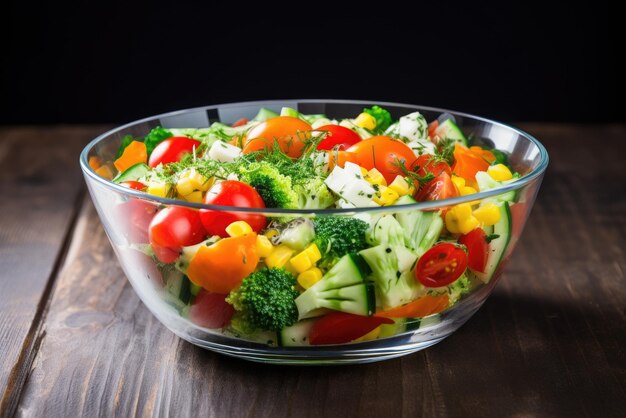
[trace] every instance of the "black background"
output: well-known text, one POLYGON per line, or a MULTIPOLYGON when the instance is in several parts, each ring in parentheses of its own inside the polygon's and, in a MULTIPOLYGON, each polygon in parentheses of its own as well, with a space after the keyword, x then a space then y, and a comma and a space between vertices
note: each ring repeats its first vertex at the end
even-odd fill
POLYGON ((623 88, 616 62, 625 49, 617 41, 622 31, 616 26, 617 16, 603 3, 569 5, 555 9, 523 3, 491 4, 467 2, 463 6, 440 2, 414 3, 415 12, 403 5, 390 2, 344 5, 293 1, 286 4, 261 2, 250 8, 236 2, 220 3, 136 3, 52 2, 47 5, 18 1, 3 6, 0 37, 3 43, 0 89, 0 124, 95 123, 119 123, 175 109, 234 101, 283 98, 339 98, 393 101, 444 107, 509 121, 614 122, 625 120, 618 100, 623 88))

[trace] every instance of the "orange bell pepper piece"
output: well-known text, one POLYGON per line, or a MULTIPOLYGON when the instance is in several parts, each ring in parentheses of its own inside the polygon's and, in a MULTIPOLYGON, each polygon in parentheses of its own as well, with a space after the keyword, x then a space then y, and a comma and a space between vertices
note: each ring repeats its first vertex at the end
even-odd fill
POLYGON ((490 164, 494 162, 496 159, 495 155, 490 151, 484 149, 479 146, 473 146, 469 148, 469 150, 476 155, 482 158, 490 164))
POLYGON ((398 307, 376 313, 374 316, 392 318, 417 318, 426 316, 441 312, 448 306, 449 300, 447 293, 436 296, 431 296, 427 295, 421 298, 398 307))
POLYGON ((187 275, 192 282, 211 292, 226 294, 240 285, 244 278, 251 274, 256 268, 259 261, 256 246, 256 232, 237 237, 224 238, 209 246, 202 245, 192 259, 188 268, 187 275))
POLYGON ((455 143, 454 152, 454 158, 455 162, 451 170, 458 176, 463 178, 471 185, 475 185, 475 176, 477 172, 487 170, 490 164, 481 157, 477 155, 469 149, 459 143, 455 143))
POLYGON ((134 165, 140 163, 147 163, 147 158, 148 158, 146 145, 142 142, 138 141, 132 141, 124 150, 122 154, 114 163, 117 170, 122 173, 129 168, 134 165))

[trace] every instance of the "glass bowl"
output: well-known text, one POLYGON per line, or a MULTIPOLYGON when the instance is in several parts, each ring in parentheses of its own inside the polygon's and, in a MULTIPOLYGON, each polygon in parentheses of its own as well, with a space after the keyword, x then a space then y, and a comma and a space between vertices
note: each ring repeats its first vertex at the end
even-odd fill
POLYGON ((142 301, 163 324, 180 337, 196 345, 227 355, 254 361, 284 364, 331 364, 372 362, 402 356, 428 347, 440 341, 455 331, 477 311, 494 288, 519 238, 534 201, 548 163, 548 156, 544 147, 532 136, 516 128, 484 118, 442 109, 393 103, 334 100, 278 100, 217 105, 173 112, 133 122, 104 133, 89 143, 81 153, 80 164, 96 209, 125 274, 142 301), (338 345, 287 347, 277 345, 276 335, 264 332, 253 340, 242 339, 230 333, 202 326, 189 319, 194 296, 190 293, 187 298, 171 297, 182 292, 178 277, 172 277, 172 270, 140 251, 142 243, 147 242, 147 224, 145 219, 164 207, 183 206, 196 209, 207 208, 230 212, 261 213, 269 218, 330 216, 363 217, 437 210, 465 202, 490 199, 505 193, 513 193, 514 198, 510 203, 511 224, 510 240, 496 271, 448 309, 413 321, 412 325, 394 329, 396 334, 371 340, 338 345), (216 121, 230 124, 242 118, 251 119, 261 106, 277 111, 285 105, 306 114, 324 114, 334 118, 353 117, 374 103, 389 110, 394 118, 416 111, 421 112, 430 121, 447 112, 453 115, 462 131, 475 142, 503 151, 509 155, 509 163, 521 177, 503 187, 472 195, 407 205, 370 208, 313 210, 249 209, 203 205, 156 197, 118 185, 96 174, 87 161, 94 156, 106 161, 113 160, 123 137, 129 134, 140 138, 157 126, 168 128, 202 128, 216 121))

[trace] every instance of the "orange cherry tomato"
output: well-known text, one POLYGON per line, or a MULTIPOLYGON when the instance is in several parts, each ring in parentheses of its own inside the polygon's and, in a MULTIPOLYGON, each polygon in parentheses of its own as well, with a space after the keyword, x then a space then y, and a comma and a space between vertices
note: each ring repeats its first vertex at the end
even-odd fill
POLYGON ((432 296, 427 295, 401 306, 384 311, 378 312, 374 315, 377 317, 396 318, 419 318, 441 312, 448 306, 449 300, 447 293, 442 295, 432 296))
POLYGON ((346 151, 355 153, 357 157, 357 164, 369 170, 375 167, 385 178, 387 183, 391 183, 397 175, 405 175, 402 169, 399 162, 403 162, 406 168, 409 169, 416 158, 414 153, 405 143, 387 136, 375 136, 364 140, 362 140, 351 147, 346 151))
POLYGON ((308 123, 300 119, 288 116, 281 116, 269 119, 252 128, 248 133, 246 139, 244 140, 243 153, 247 154, 256 151, 262 150, 266 148, 271 149, 276 141, 284 153, 293 158, 298 158, 302 153, 304 149, 306 139, 310 137, 312 128, 308 123))
POLYGON ((325 152, 327 152, 328 156, 328 166, 330 171, 337 165, 343 168, 346 162, 351 162, 357 164, 357 157, 356 153, 349 152, 340 150, 329 150, 325 152))
POLYGON ((259 257, 256 248, 257 233, 251 233, 240 237, 224 238, 209 246, 202 245, 193 257, 188 268, 187 275, 192 282, 211 292, 226 294, 241 284, 242 280, 254 271, 259 261, 259 257))

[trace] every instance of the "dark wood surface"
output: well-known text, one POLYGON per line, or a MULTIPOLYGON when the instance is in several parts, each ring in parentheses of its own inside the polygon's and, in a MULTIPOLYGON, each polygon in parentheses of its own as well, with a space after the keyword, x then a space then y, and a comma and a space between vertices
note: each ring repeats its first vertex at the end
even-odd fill
POLYGON ((0 129, 0 276, 0 415, 39 416, 277 416, 399 416, 502 417, 506 416, 603 417, 623 416, 626 403, 626 302, 625 258, 626 228, 626 176, 622 164, 626 126, 589 126, 525 124, 525 128, 542 140, 551 154, 551 164, 519 246, 499 285, 480 311, 456 333, 430 349, 398 359, 367 365, 328 367, 282 367, 250 363, 218 355, 184 342, 163 327, 140 302, 121 271, 84 189, 77 163, 79 148, 102 127, 6 128, 0 129))

